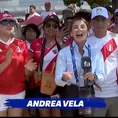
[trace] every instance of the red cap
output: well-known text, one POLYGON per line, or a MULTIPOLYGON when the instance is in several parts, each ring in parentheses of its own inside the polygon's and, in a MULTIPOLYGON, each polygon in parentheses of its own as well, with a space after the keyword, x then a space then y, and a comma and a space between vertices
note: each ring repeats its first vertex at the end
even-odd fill
POLYGON ((27 20, 23 22, 21 22, 21 25, 26 25, 31 24, 40 25, 40 24, 42 20, 43 19, 39 16, 34 15, 34 16, 27 20))
POLYGON ((53 14, 49 14, 44 20, 43 23, 45 23, 50 20, 52 20, 56 22, 58 24, 59 24, 59 20, 58 16, 52 13, 53 14))
POLYGON ((0 21, 8 19, 11 20, 16 21, 16 20, 12 14, 8 13, 4 12, 6 13, 0 13, 0 21))
POLYGON ((45 5, 50 6, 52 4, 49 2, 45 2, 45 5))

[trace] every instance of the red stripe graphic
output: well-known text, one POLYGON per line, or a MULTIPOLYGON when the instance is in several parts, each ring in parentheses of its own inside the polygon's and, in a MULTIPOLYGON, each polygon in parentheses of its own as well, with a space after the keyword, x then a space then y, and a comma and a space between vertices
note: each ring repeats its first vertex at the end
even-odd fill
POLYGON ((101 50, 102 53, 104 58, 104 61, 106 61, 106 60, 112 53, 117 47, 116 43, 114 39, 112 39, 106 43, 101 50))
POLYGON ((53 63, 55 62, 56 64, 57 54, 48 65, 45 70, 47 72, 51 72, 53 67, 53 63))

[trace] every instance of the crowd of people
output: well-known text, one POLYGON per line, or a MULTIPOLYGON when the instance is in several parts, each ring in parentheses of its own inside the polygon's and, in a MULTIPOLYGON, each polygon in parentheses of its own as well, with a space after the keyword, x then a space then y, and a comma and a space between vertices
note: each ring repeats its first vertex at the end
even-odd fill
POLYGON ((71 4, 68 8, 68 15, 66 10, 62 11, 63 21, 60 20, 56 12, 52 11, 50 2, 44 3, 45 9, 41 14, 38 14, 34 5, 29 6, 30 13, 26 15, 25 21, 19 22, 14 17, 10 12, 6 12, 0 13, 0 82, 0 117, 20 117, 27 116, 31 117, 35 116, 42 117, 72 117, 76 116, 89 117, 107 117, 118 116, 117 108, 118 108, 118 65, 118 41, 117 37, 118 29, 118 8, 114 12, 111 7, 107 6, 97 6, 93 8, 91 12, 85 10, 81 10, 77 12, 71 4), (11 108, 5 105, 6 99, 14 99, 37 98, 80 98, 82 97, 105 98, 106 108, 101 109, 99 108, 90 108, 82 110, 81 109, 73 110, 72 109, 66 110, 61 109, 57 108, 49 109, 44 108, 42 109, 31 109, 11 108), (84 73, 81 63, 81 59, 85 56, 90 57, 92 69, 88 72, 84 73), (94 82, 89 85, 84 83, 88 80, 94 82))

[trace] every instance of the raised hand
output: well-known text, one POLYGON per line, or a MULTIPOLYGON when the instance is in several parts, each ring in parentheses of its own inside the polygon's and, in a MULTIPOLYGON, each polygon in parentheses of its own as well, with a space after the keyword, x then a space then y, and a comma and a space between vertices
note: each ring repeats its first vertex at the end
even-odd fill
POLYGON ((67 81, 71 79, 72 77, 72 72, 64 72, 63 75, 63 79, 62 80, 66 82, 67 81))
POLYGON ((37 63, 32 61, 34 60, 32 59, 31 59, 26 63, 25 68, 30 71, 34 71, 37 67, 37 63))
POLYGON ((89 72, 85 74, 84 77, 86 79, 91 80, 95 80, 96 79, 94 74, 90 72, 89 72))
POLYGON ((67 27, 63 27, 59 32, 59 29, 57 27, 56 34, 56 39, 59 44, 64 38, 66 36, 69 34, 69 30, 67 29, 65 28, 67 27))

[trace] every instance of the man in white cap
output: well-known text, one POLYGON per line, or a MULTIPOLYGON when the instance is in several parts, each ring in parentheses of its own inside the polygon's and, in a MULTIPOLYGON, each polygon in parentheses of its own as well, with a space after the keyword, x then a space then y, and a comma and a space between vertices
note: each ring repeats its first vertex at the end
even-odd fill
POLYGON ((118 65, 118 40, 116 36, 116 34, 114 34, 107 30, 109 23, 108 17, 109 18, 107 9, 103 7, 97 7, 92 9, 91 20, 91 24, 93 28, 94 35, 90 35, 88 38, 86 43, 90 45, 91 50, 95 50, 94 51, 97 55, 99 51, 100 53, 101 51, 101 59, 102 57, 104 62, 105 76, 105 81, 101 83, 100 83, 96 81, 100 86, 102 90, 101 92, 98 88, 97 89, 94 85, 95 97, 101 98, 104 98, 106 103, 106 108, 100 109, 98 108, 94 109, 94 111, 93 116, 96 117, 114 116, 118 116, 118 73, 117 69, 118 65))

